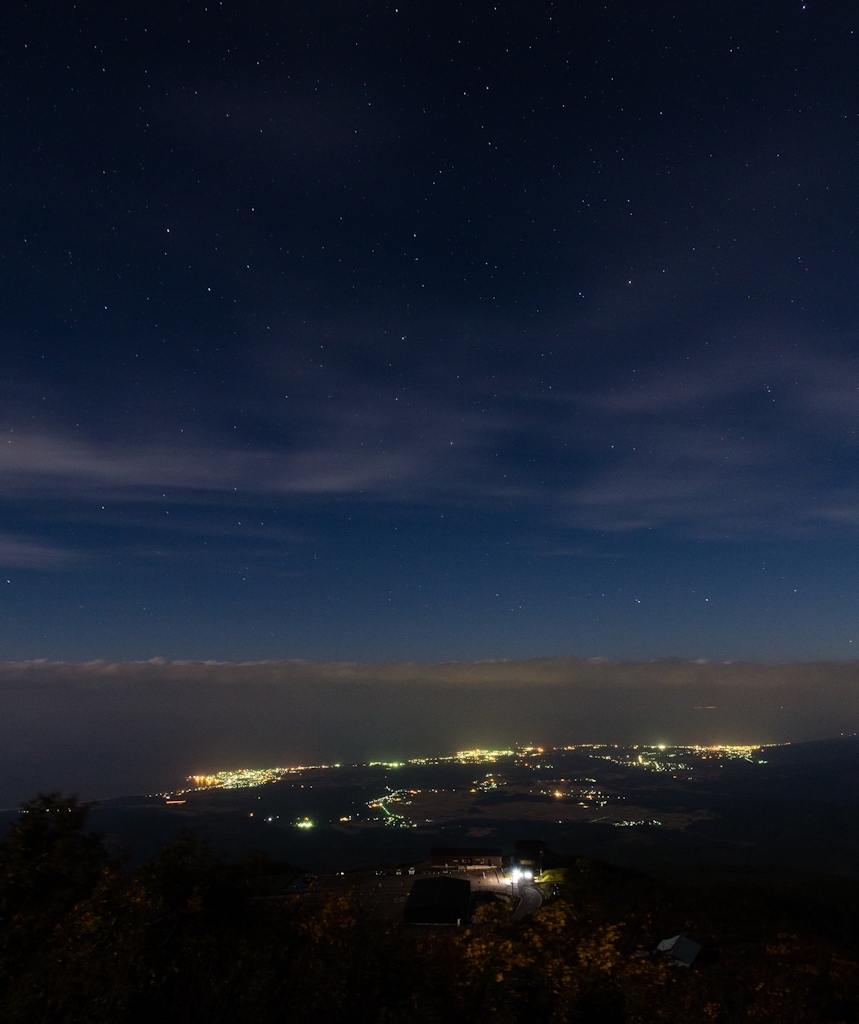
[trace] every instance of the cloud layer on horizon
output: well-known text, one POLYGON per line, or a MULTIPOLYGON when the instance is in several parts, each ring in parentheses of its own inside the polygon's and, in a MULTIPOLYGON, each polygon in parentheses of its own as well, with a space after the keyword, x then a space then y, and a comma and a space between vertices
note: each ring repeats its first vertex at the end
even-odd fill
POLYGON ((859 662, 773 664, 688 662, 677 659, 636 663, 562 658, 475 663, 362 665, 353 663, 315 664, 298 661, 237 664, 193 662, 81 663, 32 662, 0 664, 0 801, 5 807, 45 789, 73 790, 88 798, 174 788, 189 774, 232 767, 364 761, 428 755, 472 747, 534 742, 550 745, 577 742, 759 743, 813 740, 859 731, 859 662))

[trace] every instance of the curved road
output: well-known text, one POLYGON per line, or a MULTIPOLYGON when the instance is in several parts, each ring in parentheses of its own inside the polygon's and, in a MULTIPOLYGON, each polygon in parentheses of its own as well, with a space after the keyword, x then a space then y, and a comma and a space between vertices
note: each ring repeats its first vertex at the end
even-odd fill
POLYGON ((542 902, 542 898, 538 890, 532 886, 521 885, 517 886, 520 901, 514 912, 511 916, 511 920, 520 920, 535 913, 540 907, 542 902))

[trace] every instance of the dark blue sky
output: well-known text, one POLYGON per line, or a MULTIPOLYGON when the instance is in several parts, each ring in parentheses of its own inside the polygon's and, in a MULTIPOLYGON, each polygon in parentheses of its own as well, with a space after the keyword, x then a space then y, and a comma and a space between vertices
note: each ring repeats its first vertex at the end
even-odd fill
POLYGON ((192 2, 28 4, 12 0, 3 7, 0 276, 0 658, 437 659, 535 656, 849 658, 859 649, 859 238, 859 13, 852 4, 802 0, 694 3, 192 2))

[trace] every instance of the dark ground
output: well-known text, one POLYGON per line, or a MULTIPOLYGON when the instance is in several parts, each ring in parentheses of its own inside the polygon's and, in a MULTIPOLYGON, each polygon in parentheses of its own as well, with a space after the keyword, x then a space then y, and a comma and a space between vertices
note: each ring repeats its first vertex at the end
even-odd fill
POLYGON ((661 875, 694 875, 698 870, 745 871, 767 878, 771 871, 859 878, 859 740, 850 738, 766 749, 766 765, 732 760, 718 770, 688 778, 625 767, 577 752, 557 753, 548 771, 503 762, 492 765, 407 765, 401 768, 367 767, 311 771, 260 788, 183 793, 184 805, 166 805, 163 796, 126 798, 101 802, 91 809, 91 825, 139 864, 184 829, 190 828, 229 858, 254 850, 317 872, 347 870, 378 863, 416 863, 426 859, 430 846, 490 843, 510 854, 517 839, 538 835, 562 856, 585 856, 661 875), (526 804, 514 804, 504 788, 476 796, 464 812, 449 820, 422 822, 411 828, 383 827, 366 803, 393 788, 464 790, 489 767, 502 773, 510 784, 525 781, 534 787, 533 801, 546 800, 537 793, 540 783, 562 775, 596 778, 598 786, 653 816, 684 814, 699 816, 684 828, 648 826, 621 829, 605 822, 528 820, 526 804), (296 829, 294 822, 306 816, 316 821, 312 829, 296 829), (354 820, 342 824, 339 819, 350 814, 354 820))

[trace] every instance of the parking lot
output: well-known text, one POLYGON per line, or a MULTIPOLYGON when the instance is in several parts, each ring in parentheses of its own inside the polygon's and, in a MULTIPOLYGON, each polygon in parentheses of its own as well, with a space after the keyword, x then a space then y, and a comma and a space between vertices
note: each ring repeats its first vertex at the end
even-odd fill
MULTIPOLYGON (((509 894, 518 904, 520 895, 524 897, 523 905, 528 907, 530 912, 539 907, 539 895, 528 887, 512 886, 500 870, 489 868, 485 870, 473 870, 464 872, 418 869, 414 875, 409 875, 406 868, 400 876, 390 869, 383 873, 372 870, 318 876, 307 889, 296 893, 306 895, 327 893, 356 896, 372 915, 379 920, 401 921, 404 906, 415 879, 444 875, 451 877, 467 879, 471 884, 472 894, 483 892, 499 892, 509 894), (536 904, 531 892, 537 895, 536 904)), ((521 916, 517 907, 516 917, 521 916)))

